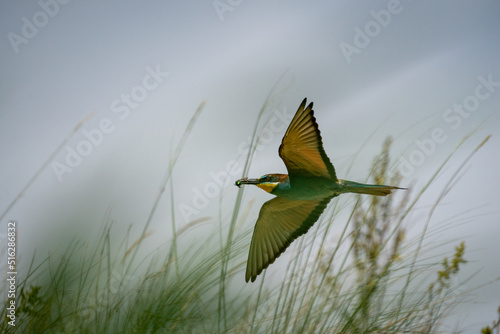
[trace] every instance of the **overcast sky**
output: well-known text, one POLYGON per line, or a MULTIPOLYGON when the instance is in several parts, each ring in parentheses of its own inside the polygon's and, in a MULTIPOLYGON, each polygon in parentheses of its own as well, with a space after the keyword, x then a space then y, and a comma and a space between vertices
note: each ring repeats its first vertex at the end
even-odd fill
MULTIPOLYGON (((388 135, 394 138, 392 154, 397 160, 394 167, 405 175, 403 184, 420 188, 465 135, 474 132, 420 203, 421 210, 435 201, 445 183, 468 154, 490 133, 492 137, 467 166, 467 171, 437 211, 431 225, 435 228, 455 217, 466 224, 451 226, 440 237, 467 241, 468 274, 479 270, 472 287, 499 277, 500 200, 498 195, 500 75, 500 3, 496 1, 360 1, 354 3, 335 1, 247 1, 233 0, 185 2, 161 1, 43 1, 3 2, 0 6, 0 106, 0 212, 4 211, 24 186, 82 119, 94 111, 1 222, 3 227, 10 218, 18 221, 24 256, 29 259, 34 248, 48 250, 54 234, 94 238, 108 207, 112 206, 111 219, 124 228, 133 223, 137 234, 141 231, 173 151, 194 111, 203 101, 207 103, 179 158, 174 175, 175 207, 179 227, 196 218, 218 215, 221 176, 228 172, 232 183, 239 175, 233 161, 240 163, 259 110, 277 82, 276 99, 265 117, 271 121, 249 176, 286 171, 276 152, 287 124, 304 97, 313 103, 326 150, 340 178, 365 181, 372 160, 388 135), (354 167, 346 176, 349 163, 362 146, 354 167)), ((459 314, 460 321, 475 331, 493 318, 500 301, 499 282, 475 291, 462 311, 475 309, 474 315, 459 314)), ((170 203, 164 199, 150 227, 157 232, 151 243, 164 243, 170 230, 170 203)), ((230 210, 237 189, 230 185, 222 186, 224 208, 230 210)), ((246 200, 256 198, 255 210, 270 196, 256 189, 246 189, 246 200)))

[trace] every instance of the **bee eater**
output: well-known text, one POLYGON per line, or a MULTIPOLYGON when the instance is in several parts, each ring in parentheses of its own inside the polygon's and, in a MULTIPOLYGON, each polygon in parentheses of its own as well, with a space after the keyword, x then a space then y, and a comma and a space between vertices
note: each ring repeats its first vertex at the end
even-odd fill
POLYGON ((385 196, 389 194, 395 189, 406 189, 393 186, 363 184, 337 178, 335 170, 324 150, 320 133, 314 114, 312 101, 306 108, 307 98, 305 98, 300 105, 283 138, 278 152, 287 169, 288 174, 268 174, 256 179, 243 178, 236 181, 235 185, 239 187, 243 185, 254 185, 272 194, 278 196, 263 204, 256 222, 251 242, 248 256, 245 280, 254 282, 258 275, 278 258, 294 240, 306 233, 313 224, 317 221, 331 199, 343 193, 355 193, 379 196, 385 196))

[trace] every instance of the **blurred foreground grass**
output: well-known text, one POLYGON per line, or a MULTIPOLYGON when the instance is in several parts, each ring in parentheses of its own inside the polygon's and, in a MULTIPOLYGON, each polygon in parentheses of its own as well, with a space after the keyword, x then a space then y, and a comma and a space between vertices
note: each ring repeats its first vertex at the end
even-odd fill
MULTIPOLYGON (((349 195, 350 199, 335 199, 309 233, 299 239, 287 252, 291 256, 280 283, 266 281, 265 272, 253 285, 242 287, 244 283, 243 269, 254 222, 240 212, 243 191, 239 191, 230 219, 220 219, 217 227, 201 243, 190 240, 190 227, 178 229, 172 214, 173 238, 169 252, 158 249, 148 256, 138 259, 138 250, 147 240, 149 224, 164 190, 169 183, 173 202, 174 192, 170 177, 177 158, 198 114, 198 109, 175 152, 141 236, 129 245, 128 236, 119 247, 112 246, 113 225, 106 219, 95 241, 73 240, 62 253, 54 253, 42 260, 34 258, 25 278, 18 281, 16 327, 9 326, 5 315, 0 325, 0 332, 37 333, 437 333, 444 318, 462 296, 452 282, 465 263, 465 245, 462 241, 449 249, 449 257, 429 259, 424 243, 434 210, 456 182, 465 164, 487 139, 480 144, 460 165, 429 210, 427 219, 416 222, 425 228, 418 238, 407 241, 405 232, 416 204, 456 151, 451 152, 422 189, 400 192, 384 198, 349 195), (339 233, 331 233, 333 224, 341 229, 339 233), (178 244, 189 245, 179 251, 178 244)), ((391 143, 389 138, 372 164, 371 177, 376 184, 406 185, 398 174, 390 173, 395 168, 389 156, 391 143)), ((243 174, 248 171, 255 150, 250 150, 243 174)), ((257 122, 251 145, 255 147, 258 126, 257 122)), ((2 303, 2 314, 7 315, 7 303, 2 303)), ((485 326, 483 333, 496 329, 485 326)))

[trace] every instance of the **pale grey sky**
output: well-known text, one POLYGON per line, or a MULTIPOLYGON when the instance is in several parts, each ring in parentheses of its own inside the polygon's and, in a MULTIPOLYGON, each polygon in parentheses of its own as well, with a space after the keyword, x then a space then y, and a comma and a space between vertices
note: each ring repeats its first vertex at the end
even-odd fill
MULTIPOLYGON (((462 138, 478 127, 477 132, 458 152, 440 180, 423 199, 420 208, 433 203, 442 186, 469 152, 489 134, 494 136, 469 164, 466 173, 435 214, 434 226, 462 212, 474 210, 470 223, 450 228, 443 239, 465 239, 468 247, 469 273, 480 270, 474 281, 477 285, 500 276, 497 256, 500 252, 499 200, 497 174, 498 168, 500 84, 500 3, 495 1, 363 1, 354 3, 314 1, 220 1, 230 7, 215 8, 214 2, 132 1, 69 1, 43 0, 36 2, 5 2, 0 5, 0 89, 0 185, 0 209, 1 213, 73 128, 92 111, 96 112, 71 139, 2 222, 17 219, 25 258, 36 248, 47 250, 52 235, 94 236, 109 205, 113 205, 112 218, 120 226, 134 225, 140 233, 169 160, 171 149, 178 142, 191 115, 203 100, 207 104, 181 155, 174 176, 176 211, 180 227, 195 218, 218 215, 219 198, 208 198, 206 193, 221 191, 212 175, 221 175, 234 160, 243 162, 239 154, 251 133, 258 112, 274 84, 284 74, 280 87, 285 89, 277 102, 279 117, 271 109, 266 117, 276 117, 274 128, 251 168, 251 176, 286 171, 276 152, 285 126, 304 97, 313 102, 326 151, 343 179, 353 156, 371 134, 376 132, 362 150, 348 179, 364 181, 373 156, 378 153, 386 135, 394 136, 393 156, 403 158, 396 168, 409 170, 403 183, 421 186, 462 138)), ((496 283, 477 291, 463 310, 478 309, 474 315, 459 314, 464 324, 483 324, 491 320, 500 301, 500 286, 496 283)), ((169 200, 164 199, 151 227, 157 232, 151 243, 159 244, 168 240, 170 212, 169 200)), ((223 187, 224 209, 230 210, 236 191, 231 185, 223 187)), ((259 206, 269 195, 248 188, 246 198, 256 198, 259 206)))

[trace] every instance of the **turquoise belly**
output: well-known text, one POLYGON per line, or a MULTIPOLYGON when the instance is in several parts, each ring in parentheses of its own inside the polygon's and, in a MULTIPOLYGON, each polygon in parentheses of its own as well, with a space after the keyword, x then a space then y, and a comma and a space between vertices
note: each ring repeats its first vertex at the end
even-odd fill
POLYGON ((320 199, 337 196, 342 192, 342 186, 330 179, 311 177, 312 178, 304 177, 292 177, 290 183, 281 184, 274 189, 272 193, 277 196, 287 198, 293 200, 311 200, 320 199))

